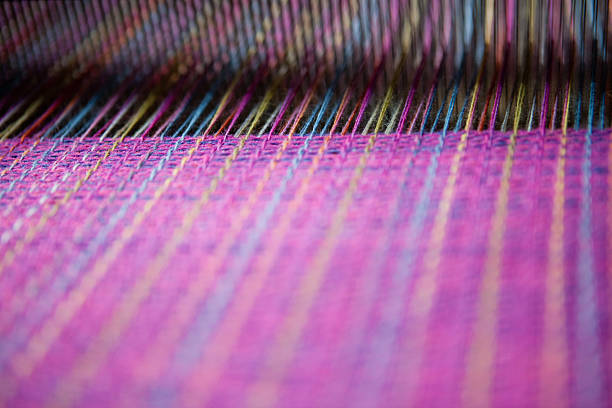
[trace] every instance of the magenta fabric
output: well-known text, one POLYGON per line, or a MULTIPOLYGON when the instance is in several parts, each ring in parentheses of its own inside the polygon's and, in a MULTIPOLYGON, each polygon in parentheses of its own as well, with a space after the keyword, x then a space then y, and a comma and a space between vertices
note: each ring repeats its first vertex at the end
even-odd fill
POLYGON ((0 143, 1 171, 0 400, 6 406, 72 405, 94 407, 117 406, 428 406, 610 406, 611 400, 612 334, 612 129, 572 131, 467 132, 426 134, 219 136, 200 139, 194 136, 111 139, 8 139, 0 143))

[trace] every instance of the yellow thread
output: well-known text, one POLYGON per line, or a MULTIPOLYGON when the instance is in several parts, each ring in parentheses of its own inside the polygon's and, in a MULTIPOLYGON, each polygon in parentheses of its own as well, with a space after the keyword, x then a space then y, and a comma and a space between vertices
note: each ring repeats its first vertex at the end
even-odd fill
POLYGON ((0 141, 3 141, 9 136, 17 129, 21 126, 21 124, 33 114, 42 102, 44 98, 40 97, 33 102, 19 118, 5 129, 4 131, 0 132, 0 141))
POLYGON ((497 302, 499 287, 499 277, 501 270, 501 256, 502 252, 510 184, 510 177, 512 169, 517 134, 524 94, 524 86, 522 82, 519 89, 517 106, 514 121, 514 129, 511 136, 504 163, 501 183, 497 196, 485 266, 477 312, 477 319, 468 358, 464 389, 464 406, 475 407, 489 406, 489 394, 492 377, 491 371, 495 354, 497 302))
POLYGON ((424 356, 424 346, 426 339, 428 318, 437 293, 437 284, 440 273, 440 260, 443 247, 445 234, 459 171, 459 166, 464 155, 468 137, 468 132, 463 132, 450 166, 450 173, 442 194, 439 207, 435 217, 427 252, 424 257, 424 271, 415 284, 415 288, 408 307, 413 335, 407 337, 403 349, 408 351, 404 356, 402 367, 410 367, 404 377, 404 387, 408 393, 412 393, 416 384, 416 376, 424 356))
POLYGON ((566 135, 567 131, 567 124, 569 116, 569 112, 570 96, 571 88, 568 84, 567 91, 567 96, 566 98, 564 112, 562 130, 563 134, 566 135))
POLYGON ((24 157, 34 149, 35 149, 37 145, 41 142, 42 138, 39 138, 34 141, 34 143, 24 150, 20 156, 14 159, 15 160, 0 173, 0 177, 3 177, 5 174, 13 169, 15 165, 22 161, 24 157))
MULTIPOLYGON (((540 406, 548 406, 563 407, 568 405, 567 382, 567 351, 564 308, 565 302, 564 238, 564 189, 567 136, 566 137, 567 121, 567 114, 565 114, 559 156, 557 163, 554 190, 552 221, 549 240, 544 317, 543 342, 542 348, 539 392, 540 406)), ((569 98, 569 87, 565 104, 567 109, 569 98)))

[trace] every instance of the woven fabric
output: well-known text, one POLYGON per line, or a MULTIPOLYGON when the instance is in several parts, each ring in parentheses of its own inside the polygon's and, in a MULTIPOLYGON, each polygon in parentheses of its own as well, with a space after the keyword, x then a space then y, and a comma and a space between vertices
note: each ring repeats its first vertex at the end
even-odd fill
POLYGON ((236 135, 199 139, 193 136, 163 138, 10 140, 2 143, 2 273, 0 277, 2 397, 9 406, 38 406, 50 401, 91 406, 168 404, 226 406, 278 402, 285 406, 400 405, 472 405, 484 401, 521 406, 572 402, 577 406, 601 406, 608 400, 610 356, 612 181, 612 131, 469 132, 425 134, 331 135, 236 135))

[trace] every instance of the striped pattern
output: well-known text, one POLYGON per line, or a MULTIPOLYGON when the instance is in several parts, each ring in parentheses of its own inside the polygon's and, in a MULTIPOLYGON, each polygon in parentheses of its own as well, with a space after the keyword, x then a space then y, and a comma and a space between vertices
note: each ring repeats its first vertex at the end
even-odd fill
POLYGON ((608 53, 609 4, 602 1, 535 2, 433 1, 339 1, 327 9, 323 1, 184 2, 95 0, 89 6, 70 2, 2 3, 0 109, 0 406, 252 407, 431 406, 612 406, 612 123, 608 53))

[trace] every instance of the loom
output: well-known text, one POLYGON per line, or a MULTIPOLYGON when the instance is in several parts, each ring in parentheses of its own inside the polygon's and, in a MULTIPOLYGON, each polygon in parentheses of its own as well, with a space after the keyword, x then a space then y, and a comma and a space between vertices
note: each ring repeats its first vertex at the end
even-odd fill
POLYGON ((83 1, 0 2, 0 406, 167 407, 417 407, 612 407, 612 142, 611 1, 602 0, 97 0, 83 1))

